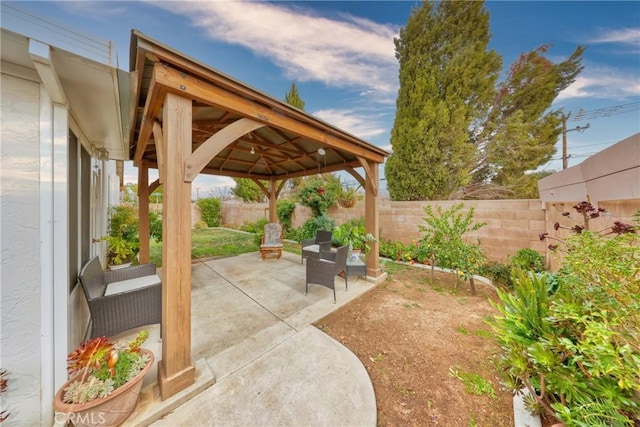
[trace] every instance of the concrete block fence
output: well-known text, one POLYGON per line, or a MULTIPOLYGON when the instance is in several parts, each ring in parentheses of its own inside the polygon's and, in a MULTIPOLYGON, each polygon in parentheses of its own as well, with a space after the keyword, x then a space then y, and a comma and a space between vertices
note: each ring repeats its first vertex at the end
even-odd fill
MULTIPOLYGON (((468 236, 471 241, 478 241, 490 260, 504 262, 520 248, 532 248, 547 256, 548 262, 553 265, 555 256, 547 253, 547 243, 539 240, 539 233, 548 232, 552 235, 563 236, 563 229, 557 233, 552 229, 555 222, 569 226, 573 225, 572 220, 561 215, 565 211, 573 212, 571 218, 579 219, 572 207, 578 202, 544 203, 536 198, 527 200, 475 200, 463 201, 465 210, 474 207, 474 218, 475 222, 485 222, 486 225, 468 236)), ((394 240, 408 244, 422 236, 418 226, 424 225, 424 207, 431 204, 434 211, 439 207, 445 210, 462 201, 417 201, 408 202, 379 200, 379 213, 380 238, 384 240, 394 240)), ((222 202, 222 224, 234 227, 268 217, 268 203, 245 203, 234 200, 222 202)), ((601 202, 597 205, 608 211, 601 217, 591 222, 591 230, 599 230, 609 227, 616 219, 631 224, 634 213, 640 210, 640 199, 601 202)), ((339 226, 350 218, 364 217, 364 202, 360 201, 352 208, 333 207, 328 213, 339 226)), ((300 227, 311 215, 310 209, 297 204, 291 224, 295 227, 300 227)))

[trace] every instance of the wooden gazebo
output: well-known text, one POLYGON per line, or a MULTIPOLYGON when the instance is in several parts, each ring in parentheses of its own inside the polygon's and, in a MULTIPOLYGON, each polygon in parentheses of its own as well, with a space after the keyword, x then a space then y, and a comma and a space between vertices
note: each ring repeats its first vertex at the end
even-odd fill
MULTIPOLYGON (((383 162, 387 152, 181 54, 134 30, 131 39, 131 121, 130 156, 139 171, 140 235, 147 236, 149 229, 149 196, 158 185, 163 184, 163 270, 162 358, 158 371, 158 382, 163 400, 195 382, 195 369, 191 359, 191 184, 199 173, 253 179, 269 198, 269 221, 277 221, 276 200, 287 179, 318 173, 318 156, 322 156, 322 172, 347 171, 365 188, 365 228, 378 239, 378 205, 379 165, 383 162), (159 180, 149 184, 149 168, 158 169, 159 180), (364 176, 359 173, 355 168, 362 168, 364 176)), ((378 256, 378 243, 374 242, 366 260, 368 278, 382 278, 378 256)), ((142 263, 149 260, 149 240, 141 239, 140 255, 142 263)))

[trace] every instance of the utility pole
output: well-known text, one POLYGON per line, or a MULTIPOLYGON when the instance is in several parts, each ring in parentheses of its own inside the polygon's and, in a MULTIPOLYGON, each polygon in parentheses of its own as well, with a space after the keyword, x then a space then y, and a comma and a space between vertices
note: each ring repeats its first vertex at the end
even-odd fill
POLYGON ((588 123, 584 126, 577 126, 571 129, 566 129, 566 120, 570 117, 571 113, 566 115, 562 115, 562 148, 563 152, 562 154, 563 170, 568 168, 568 157, 567 138, 566 134, 571 131, 577 131, 582 132, 590 127, 590 124, 588 123))
POLYGON ((197 187, 195 188, 196 190, 196 200, 199 200, 199 189, 201 188, 197 187))

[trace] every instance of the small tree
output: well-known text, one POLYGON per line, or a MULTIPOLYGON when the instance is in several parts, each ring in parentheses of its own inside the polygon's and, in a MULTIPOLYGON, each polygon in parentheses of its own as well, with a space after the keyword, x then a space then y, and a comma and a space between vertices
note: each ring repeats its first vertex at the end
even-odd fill
POLYGON ((424 209, 426 215, 423 219, 428 226, 419 226, 419 230, 425 233, 420 242, 431 250, 434 258, 440 267, 451 268, 461 271, 465 279, 469 279, 472 293, 476 293, 473 277, 478 271, 481 265, 485 263, 485 258, 478 245, 464 241, 463 235, 469 232, 477 230, 486 224, 473 222, 474 209, 472 206, 465 215, 460 212, 465 205, 461 203, 452 206, 449 210, 444 210, 440 207, 437 208, 437 216, 433 211, 431 205, 427 205, 424 209))
POLYGON ((231 190, 234 195, 238 198, 248 203, 253 202, 262 202, 264 199, 264 194, 261 189, 253 180, 244 178, 234 178, 236 185, 231 190))

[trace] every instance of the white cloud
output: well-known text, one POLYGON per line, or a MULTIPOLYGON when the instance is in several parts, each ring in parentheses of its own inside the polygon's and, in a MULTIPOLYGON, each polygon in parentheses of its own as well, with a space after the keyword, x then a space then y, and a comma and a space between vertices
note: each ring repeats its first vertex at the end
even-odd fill
POLYGON ((398 28, 343 14, 337 19, 330 19, 305 8, 264 2, 226 2, 159 2, 153 3, 174 13, 186 16, 211 39, 245 47, 257 55, 267 57, 284 70, 288 78, 300 81, 319 81, 330 86, 364 89, 374 88, 381 93, 394 94, 397 88, 397 65, 393 41, 398 32, 398 28))
POLYGON ((373 117, 369 114, 360 113, 353 110, 341 109, 324 109, 313 112, 313 115, 359 138, 366 139, 383 134, 388 130, 377 121, 378 117, 373 117))
POLYGON ((596 98, 623 99, 629 97, 640 96, 640 76, 636 73, 626 73, 622 71, 604 66, 585 66, 584 70, 578 77, 574 83, 559 94, 556 100, 565 100, 573 98, 596 98))
POLYGON ((622 29, 602 30, 601 34, 588 41, 591 43, 615 43, 630 44, 636 47, 640 42, 640 28, 620 28, 622 29))

